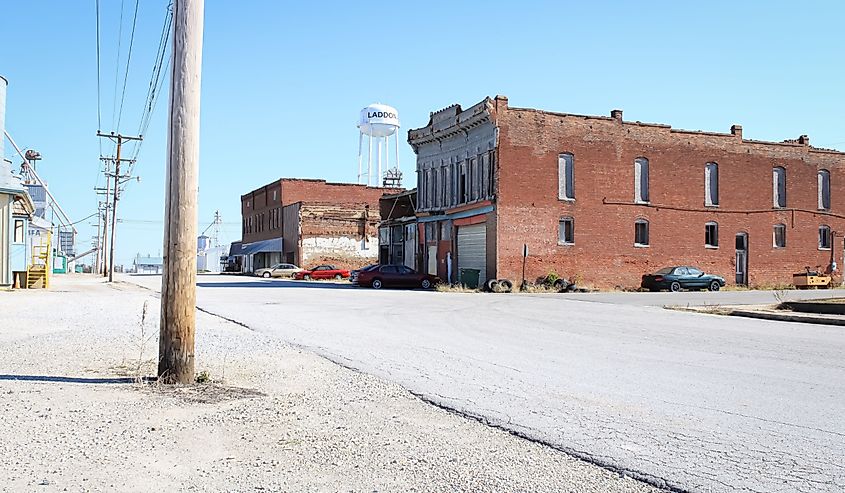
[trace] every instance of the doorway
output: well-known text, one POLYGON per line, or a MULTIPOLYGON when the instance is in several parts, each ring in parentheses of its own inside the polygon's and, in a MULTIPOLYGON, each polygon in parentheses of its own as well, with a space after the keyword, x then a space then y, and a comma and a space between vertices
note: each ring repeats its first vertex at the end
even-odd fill
POLYGON ((748 233, 738 233, 735 240, 736 256, 736 276, 735 281, 737 285, 748 285, 748 233))

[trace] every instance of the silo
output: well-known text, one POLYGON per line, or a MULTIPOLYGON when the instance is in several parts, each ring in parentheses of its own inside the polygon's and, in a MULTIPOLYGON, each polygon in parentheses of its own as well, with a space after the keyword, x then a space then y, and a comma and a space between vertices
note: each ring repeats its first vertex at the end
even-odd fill
POLYGON ((4 147, 5 137, 4 133, 5 129, 5 112, 6 94, 7 80, 0 74, 0 168, 5 167, 4 155, 4 147))

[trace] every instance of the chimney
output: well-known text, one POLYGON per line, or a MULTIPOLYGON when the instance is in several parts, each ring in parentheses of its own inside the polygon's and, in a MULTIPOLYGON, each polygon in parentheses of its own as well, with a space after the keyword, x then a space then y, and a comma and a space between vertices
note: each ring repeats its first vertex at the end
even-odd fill
POLYGON ((742 126, 737 124, 735 124, 731 126, 731 134, 735 136, 740 140, 742 140, 742 126))
POLYGON ((508 107, 508 97, 503 95, 496 95, 494 99, 494 107, 498 110, 502 110, 506 111, 508 107))
POLYGON ((804 134, 804 135, 799 136, 798 141, 801 144, 808 146, 810 145, 810 140, 808 135, 804 134))
POLYGON ((623 114, 623 110, 619 109, 615 109, 611 111, 611 118, 612 118, 620 122, 622 122, 623 114))

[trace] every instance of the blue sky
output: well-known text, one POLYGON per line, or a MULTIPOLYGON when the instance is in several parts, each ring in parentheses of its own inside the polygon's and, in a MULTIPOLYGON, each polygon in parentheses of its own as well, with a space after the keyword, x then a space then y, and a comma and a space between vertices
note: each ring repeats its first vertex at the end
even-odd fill
MULTIPOLYGON (((469 106, 487 96, 508 95, 511 105, 575 113, 607 115, 612 108, 623 108, 626 119, 665 123, 680 128, 728 132, 731 123, 743 124, 745 138, 779 141, 807 133, 813 145, 845 149, 845 31, 840 28, 845 9, 844 2, 496 2, 300 2, 208 0, 206 4, 201 133, 200 220, 202 231, 220 209, 227 242, 240 237, 239 195, 279 177, 308 177, 354 182, 357 171, 357 115, 362 106, 379 101, 398 108, 404 131, 427 124, 429 112, 456 103, 469 106)), ((96 25, 94 0, 0 1, 0 73, 9 80, 6 126, 20 146, 41 151, 40 172, 71 217, 78 220, 96 210, 93 187, 104 183, 98 177, 96 25)), ((116 263, 129 263, 136 253, 157 255, 162 247, 166 98, 161 99, 149 129, 135 170, 142 182, 129 184, 120 206, 116 263)), ((140 0, 120 132, 136 133, 168 0, 140 0)), ((100 0, 101 27, 100 104, 104 132, 113 130, 120 0, 100 0)), ((124 0, 118 87, 118 106, 135 1, 124 0)), ((413 151, 401 141, 400 158, 409 185, 413 185, 413 151)), ((88 244, 94 230, 87 220, 79 225, 80 243, 88 244)))

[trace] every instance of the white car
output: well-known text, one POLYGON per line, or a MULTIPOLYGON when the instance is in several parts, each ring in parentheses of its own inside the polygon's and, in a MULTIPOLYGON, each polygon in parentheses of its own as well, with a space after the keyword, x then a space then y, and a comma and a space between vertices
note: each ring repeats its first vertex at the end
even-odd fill
POLYGON ((293 264, 285 263, 279 263, 267 268, 257 269, 254 274, 257 276, 265 278, 278 277, 291 278, 296 273, 303 270, 303 269, 293 264))

